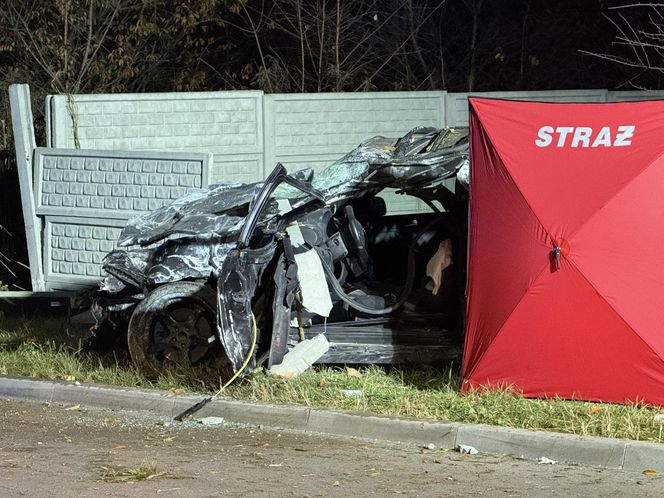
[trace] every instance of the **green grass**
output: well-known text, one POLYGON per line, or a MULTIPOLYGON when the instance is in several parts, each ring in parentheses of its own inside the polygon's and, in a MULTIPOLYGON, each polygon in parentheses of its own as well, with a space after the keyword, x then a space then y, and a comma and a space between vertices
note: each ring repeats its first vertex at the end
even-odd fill
POLYGON ((662 442, 662 425, 654 421, 654 415, 660 412, 656 408, 634 405, 604 404, 556 399, 539 400, 520 397, 509 391, 475 392, 464 394, 458 392, 459 378, 450 371, 443 373, 434 370, 390 371, 375 367, 362 369, 362 377, 352 376, 342 369, 325 368, 309 371, 297 378, 288 380, 275 378, 264 371, 253 372, 249 379, 233 388, 229 393, 235 398, 280 403, 295 403, 391 415, 460 422, 490 424, 510 427, 554 431, 577 434, 662 442), (345 397, 341 390, 362 390, 364 395, 360 397, 345 397))
MULTIPOLYGON (((653 420, 659 409, 637 405, 616 405, 554 399, 540 400, 526 399, 507 391, 458 393, 459 379, 453 371, 419 370, 387 370, 377 367, 362 368, 359 373, 341 368, 320 368, 310 370, 297 378, 287 380, 274 377, 260 368, 225 391, 224 395, 238 399, 322 407, 437 420, 492 424, 510 427, 544 430, 578 434, 663 442, 663 425, 653 420), (346 397, 341 390, 362 390, 361 397, 346 397)), ((0 323, 0 374, 104 384, 193 392, 212 392, 218 384, 208 379, 203 381, 190 371, 166 372, 151 382, 134 369, 124 356, 102 355, 82 351, 80 345, 81 330, 68 335, 63 320, 5 320, 0 323)))
POLYGON ((3 319, 0 323, 0 375, 20 376, 69 381, 173 390, 196 391, 204 390, 207 385, 184 370, 166 372, 153 381, 148 380, 133 367, 124 355, 118 357, 112 354, 99 354, 83 351, 81 343, 86 334, 85 329, 81 327, 69 328, 64 319, 40 319, 31 320, 13 319, 3 319))

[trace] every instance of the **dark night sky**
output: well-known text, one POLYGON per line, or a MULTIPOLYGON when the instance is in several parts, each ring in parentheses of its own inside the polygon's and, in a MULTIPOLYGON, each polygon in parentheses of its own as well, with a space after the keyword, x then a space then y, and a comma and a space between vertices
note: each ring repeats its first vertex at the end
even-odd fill
MULTIPOLYGON (((618 55, 631 54, 615 42, 619 32, 610 20, 621 22, 618 15, 623 14, 636 26, 647 26, 649 9, 611 10, 610 6, 625 5, 626 2, 599 0, 485 0, 480 11, 477 47, 481 55, 477 70, 477 90, 550 89, 593 88, 626 89, 633 88, 634 84, 659 89, 660 82, 656 74, 642 75, 631 83, 631 79, 640 72, 584 54, 580 51, 618 55)), ((472 29, 472 16, 464 1, 454 0, 449 2, 442 29, 472 29)), ((466 41, 460 38, 460 45, 448 55, 450 66, 459 68, 459 75, 450 79, 448 90, 461 90, 468 71, 466 41)))

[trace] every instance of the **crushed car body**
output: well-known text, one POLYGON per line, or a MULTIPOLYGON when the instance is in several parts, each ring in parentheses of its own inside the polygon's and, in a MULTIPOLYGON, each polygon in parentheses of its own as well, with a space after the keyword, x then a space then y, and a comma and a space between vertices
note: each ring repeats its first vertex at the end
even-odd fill
POLYGON ((377 136, 365 142, 316 176, 311 169, 290 173, 279 163, 264 182, 253 184, 226 182, 205 187, 146 215, 131 219, 122 231, 117 248, 106 256, 103 265, 107 275, 99 289, 82 297, 80 303, 89 305, 97 322, 92 336, 127 337, 130 355, 139 368, 149 376, 168 364, 212 366, 228 378, 240 371, 246 373, 258 364, 278 365, 294 345, 324 332, 330 347, 318 361, 329 363, 433 363, 459 355, 463 301, 467 210, 467 192, 464 188, 448 189, 449 181, 465 184, 468 173, 468 129, 417 128, 397 140, 377 136), (419 199, 429 210, 389 215, 382 193, 388 191, 419 199))

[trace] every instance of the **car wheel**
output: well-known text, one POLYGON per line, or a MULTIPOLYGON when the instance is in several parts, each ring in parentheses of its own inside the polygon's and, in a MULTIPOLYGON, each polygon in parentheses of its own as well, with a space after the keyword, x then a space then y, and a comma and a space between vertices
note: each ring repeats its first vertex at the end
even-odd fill
POLYGON ((211 288, 203 284, 192 282, 173 282, 159 287, 154 290, 136 306, 131 316, 128 328, 128 349, 133 362, 144 375, 153 378, 164 368, 177 367, 213 369, 217 377, 229 378, 230 363, 216 335, 217 310, 216 305, 216 294, 211 288))

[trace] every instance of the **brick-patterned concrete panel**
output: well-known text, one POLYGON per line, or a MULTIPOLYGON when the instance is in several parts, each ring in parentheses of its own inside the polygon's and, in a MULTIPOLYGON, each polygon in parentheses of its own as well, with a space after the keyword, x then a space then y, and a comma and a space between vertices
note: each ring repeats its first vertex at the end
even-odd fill
MULTIPOLYGON (((445 121, 444 112, 444 92, 380 92, 376 93, 305 95, 270 95, 265 97, 266 141, 266 167, 277 162, 281 162, 291 171, 311 166, 318 173, 368 138, 378 135, 397 138, 417 126, 441 127, 445 121)), ((386 193, 385 197, 390 213, 416 212, 430 210, 425 204, 412 197, 397 196, 386 193)))
POLYGON ((53 287, 55 282, 62 284, 69 282, 77 284, 98 282, 104 275, 101 264, 104 257, 108 252, 114 249, 125 221, 106 218, 84 218, 54 217, 46 216, 44 249, 45 277, 48 286, 53 287))
POLYGON ((377 135, 398 137, 416 126, 441 126, 444 122, 444 92, 378 92, 374 93, 283 95, 266 95, 266 128, 270 130, 266 138, 273 142, 266 144, 266 151, 271 151, 275 160, 288 164, 288 157, 308 155, 313 158, 319 155, 341 155, 368 138, 377 135))
POLYGON ((127 219, 135 214, 156 209, 187 193, 208 183, 209 155, 204 154, 150 153, 110 151, 38 148, 35 153, 36 175, 35 190, 37 215, 62 215, 90 217, 107 217, 119 219, 127 219))
MULTIPOLYGON (((266 168, 277 162, 282 162, 290 171, 310 167, 319 172, 337 160, 365 140, 377 135, 397 138, 417 126, 440 127, 445 123, 445 92, 375 92, 377 93, 284 95, 269 95, 265 97, 266 141, 266 168)), ((384 196, 390 213, 420 212, 430 210, 425 204, 413 197, 391 195, 387 192, 384 196)))
MULTIPOLYGON (((263 180, 263 154, 250 154, 239 156, 228 156, 214 154, 214 163, 211 169, 210 178, 210 183, 233 180, 245 183, 249 183, 263 180)), ((275 165, 265 165, 269 169, 275 165)))
MULTIPOLYGON (((82 147, 99 149, 160 150, 213 152, 224 154, 261 153, 263 145, 262 92, 254 91, 236 91, 232 92, 198 92, 98 95, 73 95, 72 99, 78 137, 82 147)), ((49 144, 55 147, 74 147, 73 124, 66 96, 50 96, 47 102, 47 111, 51 124, 47 129, 49 144)))

